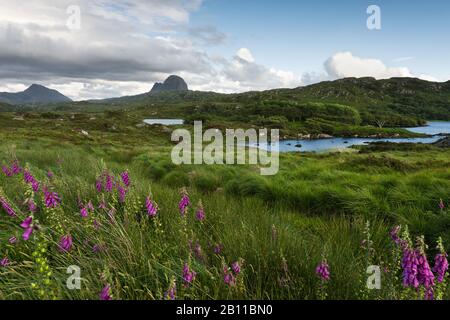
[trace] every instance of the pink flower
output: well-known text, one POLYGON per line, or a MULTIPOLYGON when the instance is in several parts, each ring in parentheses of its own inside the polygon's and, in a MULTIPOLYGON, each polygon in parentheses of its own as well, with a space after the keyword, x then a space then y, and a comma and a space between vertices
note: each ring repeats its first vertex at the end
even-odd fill
POLYGON ((122 181, 126 187, 129 187, 131 185, 131 181, 130 180, 128 171, 125 171, 120 174, 122 181))
POLYGON ((51 192, 46 188, 44 188, 44 192, 45 204, 47 208, 57 208, 61 202, 61 200, 59 196, 56 192, 51 192))
POLYGON ((4 257, 4 258, 0 260, 0 265, 1 267, 5 267, 9 266, 10 262, 8 258, 6 257, 4 257))
POLYGON ((187 213, 187 209, 190 204, 190 200, 188 195, 187 192, 183 191, 182 194, 182 198, 179 203, 179 207, 180 213, 183 217, 186 216, 187 213))
POLYGON ((97 192, 100 193, 102 192, 103 186, 102 181, 99 179, 97 179, 96 182, 96 184, 95 184, 97 192))
POLYGON ((177 288, 175 280, 172 280, 172 281, 168 289, 165 294, 165 299, 168 300, 175 300, 176 298, 177 288))
POLYGON ((224 267, 223 271, 224 273, 224 282, 229 286, 235 286, 236 284, 236 279, 232 272, 231 273, 227 267, 224 267))
POLYGON ((183 279, 187 285, 191 284, 195 279, 197 274, 196 273, 195 271, 191 270, 188 264, 189 263, 185 263, 183 269, 183 279))
POLYGON ((113 190, 114 186, 114 177, 110 176, 109 173, 105 173, 106 175, 106 181, 105 188, 106 192, 111 192, 113 190))
POLYGON ((205 213, 203 209, 204 208, 199 208, 199 209, 196 213, 196 217, 198 221, 204 221, 205 219, 205 213))
POLYGON ((104 300, 106 301, 108 300, 112 300, 111 292, 111 288, 109 284, 107 284, 102 290, 100 294, 100 300, 104 300))
POLYGON ((65 235, 67 236, 62 236, 59 242, 59 250, 62 252, 70 252, 72 248, 73 243, 71 235, 65 235))
POLYGON ((21 227, 25 230, 22 236, 25 241, 28 241, 33 231, 33 227, 32 223, 33 221, 33 217, 31 216, 29 216, 21 223, 20 227, 21 227))
POLYGON ((88 217, 88 211, 86 207, 84 207, 80 209, 80 213, 81 217, 85 218, 88 217))
POLYGON ((216 255, 220 254, 223 249, 223 245, 222 244, 218 244, 214 246, 213 250, 216 255))
POLYGON ((12 162, 11 170, 14 175, 16 175, 22 172, 22 167, 20 167, 19 162, 16 160, 14 160, 13 164, 12 162))
POLYGON ((16 213, 15 212, 10 205, 5 199, 0 196, 0 203, 2 206, 2 207, 10 217, 16 217, 16 213))
POLYGON ((21 227, 25 229, 31 228, 30 227, 32 223, 33 219, 33 217, 31 216, 27 217, 20 225, 20 227, 21 227))
POLYGON ((26 241, 28 241, 33 231, 33 227, 29 227, 31 228, 27 228, 23 234, 23 239, 26 241))
POLYGON ((316 274, 324 281, 328 281, 330 280, 330 276, 329 267, 326 261, 324 260, 317 266, 316 270, 316 274))
POLYGON ((147 197, 146 200, 146 204, 147 212, 148 216, 153 217, 155 217, 157 214, 158 208, 156 204, 149 198, 151 197, 147 197))
POLYGON ((118 188, 119 197, 119 201, 122 203, 124 203, 126 199, 126 197, 128 190, 119 185, 118 188))
POLYGON ((3 166, 2 169, 3 173, 8 177, 11 177, 13 174, 9 167, 5 166, 3 166))
POLYGON ((232 264, 232 269, 233 271, 236 275, 240 273, 241 272, 241 268, 239 262, 237 261, 232 264))

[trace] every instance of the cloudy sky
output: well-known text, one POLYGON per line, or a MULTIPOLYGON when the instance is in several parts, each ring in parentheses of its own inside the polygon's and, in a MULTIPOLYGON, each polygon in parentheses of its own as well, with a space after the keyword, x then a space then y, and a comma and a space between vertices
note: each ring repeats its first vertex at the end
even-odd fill
POLYGON ((238 92, 283 87, 296 87, 321 81, 353 76, 372 76, 377 78, 404 77, 418 77, 429 80, 446 81, 450 79, 450 43, 448 39, 450 28, 450 3, 445 0, 424 1, 412 0, 348 0, 344 1, 326 0, 305 1, 293 0, 41 0, 15 1, 0 0, 0 91, 14 92, 23 90, 33 83, 39 83, 57 90, 75 100, 131 95, 149 91, 155 81, 163 81, 169 74, 177 74, 185 78, 191 89, 224 92, 238 92), (370 30, 367 26, 367 7, 374 3, 381 9, 381 30, 370 30))

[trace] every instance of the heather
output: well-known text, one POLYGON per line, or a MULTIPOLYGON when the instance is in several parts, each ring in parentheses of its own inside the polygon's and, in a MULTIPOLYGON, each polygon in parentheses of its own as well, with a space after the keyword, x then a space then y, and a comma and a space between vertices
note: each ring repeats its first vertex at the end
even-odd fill
POLYGON ((117 118, 95 114, 77 114, 72 121, 70 114, 59 114, 64 121, 43 119, 40 114, 29 114, 23 122, 4 121, 1 129, 0 164, 4 169, 0 174, 0 299, 367 299, 449 299, 447 253, 450 245, 449 228, 450 151, 431 147, 425 151, 420 149, 354 150, 345 153, 307 154, 285 154, 281 156, 280 173, 273 177, 261 177, 254 166, 174 166, 169 159, 171 145, 163 128, 137 128, 135 124, 140 115, 131 113, 120 122, 117 118), (366 269, 370 265, 381 266, 381 290, 368 290, 366 269), (82 290, 69 290, 66 286, 68 266, 80 266, 82 290), (81 133, 80 129, 88 131, 88 136, 81 133))

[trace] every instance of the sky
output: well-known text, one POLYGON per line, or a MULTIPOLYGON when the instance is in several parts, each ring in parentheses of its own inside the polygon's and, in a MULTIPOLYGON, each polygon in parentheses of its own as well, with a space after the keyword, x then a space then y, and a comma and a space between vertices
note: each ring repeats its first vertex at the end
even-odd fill
POLYGON ((371 76, 380 79, 395 77, 415 77, 432 81, 450 81, 450 2, 446 0, 419 1, 415 0, 316 0, 312 1, 290 0, 46 0, 11 1, 0 0, 0 92, 19 92, 36 83, 55 89, 75 100, 96 99, 138 94, 148 92, 155 82, 161 82, 171 74, 182 76, 191 89, 229 93, 276 88, 291 88, 339 78, 371 76))

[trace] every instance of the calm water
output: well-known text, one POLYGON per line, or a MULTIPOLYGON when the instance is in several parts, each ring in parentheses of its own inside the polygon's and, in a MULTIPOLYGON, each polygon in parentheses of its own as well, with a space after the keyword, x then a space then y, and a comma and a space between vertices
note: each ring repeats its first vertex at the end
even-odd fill
POLYGON ((145 118, 144 123, 151 125, 182 125, 184 122, 184 120, 180 119, 146 119, 145 118))
MULTIPOLYGON (((280 152, 318 152, 333 149, 344 149, 354 145, 363 145, 372 142, 388 142, 401 143, 405 142, 414 143, 424 143, 426 144, 436 142, 443 137, 436 135, 443 133, 450 133, 450 122, 429 122, 427 127, 411 128, 406 129, 414 132, 428 134, 434 136, 423 138, 385 138, 387 139, 379 138, 336 138, 312 140, 293 140, 281 141, 279 144, 279 148, 280 152)), ((251 144, 252 147, 258 147, 267 150, 275 145, 261 145, 251 144)))
POLYGON ((423 127, 407 128, 407 130, 417 133, 429 134, 430 135, 446 134, 450 134, 450 121, 432 121, 434 122, 429 122, 428 125, 423 127))

